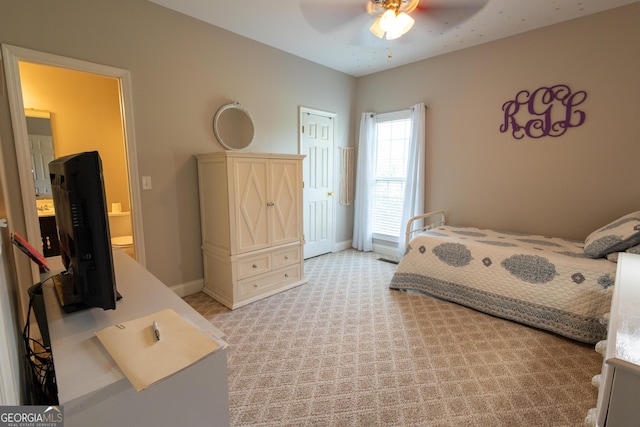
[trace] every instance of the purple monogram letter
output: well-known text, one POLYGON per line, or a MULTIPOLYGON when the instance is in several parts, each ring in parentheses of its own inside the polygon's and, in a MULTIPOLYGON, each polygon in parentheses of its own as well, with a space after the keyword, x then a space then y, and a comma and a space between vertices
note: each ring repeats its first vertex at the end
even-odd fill
POLYGON ((512 136, 516 139, 522 139, 525 135, 531 138, 539 138, 547 136, 556 137, 564 134, 568 128, 580 126, 584 123, 586 115, 584 111, 575 108, 580 105, 586 100, 587 95, 585 91, 580 91, 573 93, 567 85, 556 85, 551 87, 541 87, 532 92, 525 90, 518 92, 515 99, 505 102, 502 107, 504 114, 504 120, 500 127, 500 131, 504 133, 511 129, 512 136))

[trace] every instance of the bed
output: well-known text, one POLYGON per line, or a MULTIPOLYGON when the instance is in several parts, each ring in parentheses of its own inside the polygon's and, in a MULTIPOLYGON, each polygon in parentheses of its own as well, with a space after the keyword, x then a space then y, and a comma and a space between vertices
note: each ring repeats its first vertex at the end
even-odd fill
POLYGON ((407 248, 390 283, 390 289, 419 291, 434 297, 457 303, 486 313, 552 332, 580 342, 595 343, 606 338, 606 327, 603 318, 610 310, 612 290, 616 268, 613 255, 621 251, 637 251, 640 243, 640 211, 621 218, 595 231, 585 241, 581 241, 476 228, 446 225, 444 211, 436 211, 412 218, 407 225, 407 248), (426 219, 430 220, 424 225, 415 226, 426 219))

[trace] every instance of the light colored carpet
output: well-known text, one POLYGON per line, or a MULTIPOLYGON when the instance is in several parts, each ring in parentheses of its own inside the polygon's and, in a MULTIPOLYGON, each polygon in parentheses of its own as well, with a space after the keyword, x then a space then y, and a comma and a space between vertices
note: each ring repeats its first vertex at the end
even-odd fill
POLYGON ((377 260, 375 254, 347 250, 310 259, 305 262, 305 274, 310 283, 232 311, 202 293, 189 296, 184 299, 228 335, 230 413, 232 426, 582 426, 588 409, 596 405, 597 391, 591 384, 591 377, 601 371, 602 358, 593 348, 557 336, 420 294, 391 290, 387 287, 397 265, 377 260))

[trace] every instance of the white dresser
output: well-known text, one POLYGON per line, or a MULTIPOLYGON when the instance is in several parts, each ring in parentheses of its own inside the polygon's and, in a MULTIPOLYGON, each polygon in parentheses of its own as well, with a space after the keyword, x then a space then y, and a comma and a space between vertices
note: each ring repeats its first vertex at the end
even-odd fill
POLYGON ((305 283, 303 263, 302 178, 302 155, 226 151, 197 155, 203 256, 205 285, 203 291, 229 308, 234 309, 260 299, 305 283))
MULTIPOLYGON (((226 343, 212 354, 141 392, 137 392, 97 338, 95 332, 106 327, 152 314, 168 308, 173 310, 206 333, 222 338, 224 334, 122 250, 113 250, 113 258, 117 287, 122 296, 115 310, 89 309, 66 314, 60 307, 52 282, 48 280, 43 286, 43 294, 54 362, 59 404, 64 407, 64 427, 101 427, 124 426, 148 427, 167 426, 230 426, 226 343)), ((47 423, 27 423, 31 425, 50 425, 47 423)))
POLYGON ((595 382, 599 384, 597 407, 591 411, 585 422, 586 425, 594 425, 594 421, 600 427, 610 427, 640 425, 640 402, 637 398, 640 394, 640 256, 621 252, 619 256, 609 324, 607 340, 599 344, 604 357, 602 372, 595 382))

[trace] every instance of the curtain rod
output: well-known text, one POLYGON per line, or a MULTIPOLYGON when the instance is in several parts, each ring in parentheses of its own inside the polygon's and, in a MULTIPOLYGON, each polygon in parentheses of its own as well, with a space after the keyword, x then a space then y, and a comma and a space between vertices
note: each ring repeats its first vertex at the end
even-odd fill
MULTIPOLYGON (((366 113, 370 114, 370 117, 374 117, 376 115, 386 114, 399 112, 400 111, 406 111, 404 110, 399 110, 395 111, 390 111, 382 113, 368 112, 366 113)), ((424 104, 425 110, 429 109, 430 108, 429 105, 425 104, 424 104)), ((413 106, 408 108, 405 110, 407 111, 411 110, 413 106)))

